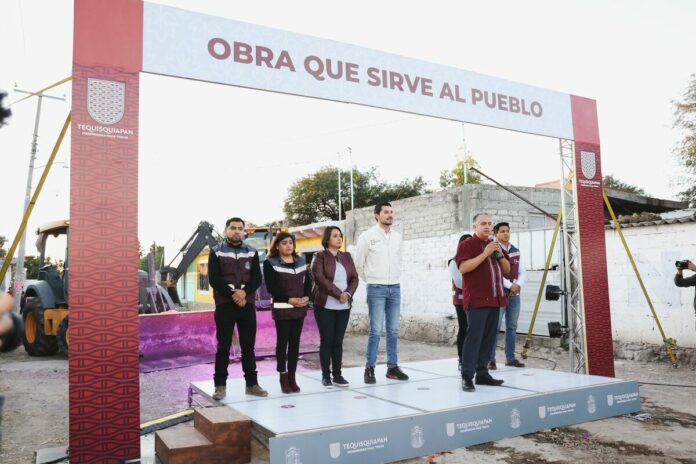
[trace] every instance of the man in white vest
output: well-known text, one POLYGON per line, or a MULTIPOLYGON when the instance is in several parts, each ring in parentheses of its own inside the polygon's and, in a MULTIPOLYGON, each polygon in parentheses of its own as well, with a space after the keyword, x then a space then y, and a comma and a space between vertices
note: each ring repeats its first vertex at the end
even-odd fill
POLYGON ((400 307, 400 276, 402 245, 402 236, 391 227, 393 223, 393 210, 390 203, 384 202, 375 205, 374 216, 378 224, 361 234, 358 241, 355 260, 356 268, 360 277, 367 285, 367 301, 369 313, 370 327, 366 355, 366 366, 364 376, 365 383, 370 384, 376 383, 374 371, 382 328, 386 320, 387 379, 408 380, 408 376, 398 367, 397 350, 400 307))

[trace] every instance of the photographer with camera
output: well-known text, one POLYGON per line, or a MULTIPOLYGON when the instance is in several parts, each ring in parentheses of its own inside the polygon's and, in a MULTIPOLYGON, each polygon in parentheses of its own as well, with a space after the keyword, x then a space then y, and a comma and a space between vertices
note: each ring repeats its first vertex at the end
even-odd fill
MULTIPOLYGON (((676 286, 681 287, 687 287, 696 286, 696 274, 690 276, 685 278, 682 273, 686 269, 691 271, 696 272, 696 264, 688 260, 683 260, 679 261, 676 261, 677 274, 675 276, 674 281, 676 286)), ((696 295, 695 293, 694 302, 694 310, 696 316, 696 295)))

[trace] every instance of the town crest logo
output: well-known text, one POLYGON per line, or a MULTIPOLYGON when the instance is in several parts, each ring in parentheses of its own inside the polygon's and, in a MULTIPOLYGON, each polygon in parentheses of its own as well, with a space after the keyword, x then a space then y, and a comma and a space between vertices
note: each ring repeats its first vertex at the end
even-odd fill
POLYGON ((96 122, 106 125, 112 125, 118 122, 123 118, 125 109, 125 83, 121 82, 98 79, 92 78, 88 78, 87 89, 87 110, 89 114, 96 122))
POLYGON ((333 459, 336 459, 340 456, 341 452, 341 447, 340 442, 335 442, 337 443, 332 443, 329 445, 330 455, 333 459))
POLYGON ((411 430, 411 446, 414 448, 419 448, 423 446, 424 442, 423 433, 423 429, 419 426, 415 425, 411 430))
POLYGON ((514 429, 518 429, 521 425, 521 418, 519 410, 515 408, 511 411, 510 418, 510 426, 514 429))
POLYGON ((295 447, 290 447, 285 453, 285 464, 302 464, 299 449, 295 447))
POLYGON ((596 154, 592 152, 581 151, 581 169, 584 176, 588 179, 593 179, 596 174, 596 154))
POLYGON ((596 412, 596 404, 595 399, 593 395, 589 395, 587 401, 587 407, 588 413, 593 414, 596 412))

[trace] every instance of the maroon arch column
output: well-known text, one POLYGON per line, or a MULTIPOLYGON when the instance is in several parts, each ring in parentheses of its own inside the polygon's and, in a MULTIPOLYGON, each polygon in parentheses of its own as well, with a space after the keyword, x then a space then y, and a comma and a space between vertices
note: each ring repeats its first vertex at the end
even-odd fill
POLYGON ((142 2, 135 0, 74 0, 74 36, 71 147, 70 254, 69 258, 70 272, 69 298, 71 343, 69 365, 69 443, 72 463, 108 463, 138 458, 140 454, 140 425, 138 356, 137 199, 139 76, 142 59, 142 2))
POLYGON ((610 305, 609 300, 604 223, 604 205, 602 193, 602 181, 600 148, 596 101, 581 97, 571 96, 571 104, 575 149, 575 176, 578 230, 586 339, 587 360, 587 373, 614 377, 614 365, 610 305))

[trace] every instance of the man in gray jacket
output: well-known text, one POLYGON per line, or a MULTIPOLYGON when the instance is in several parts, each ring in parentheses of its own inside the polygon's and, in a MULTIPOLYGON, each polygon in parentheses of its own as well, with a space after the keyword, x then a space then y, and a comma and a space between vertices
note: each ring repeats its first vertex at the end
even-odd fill
POLYGON ((391 227, 393 223, 393 210, 390 203, 385 202, 375 205, 374 214, 377 224, 360 235, 355 256, 355 263, 358 274, 367 284, 367 300, 370 324, 370 328, 366 353, 366 367, 364 375, 365 384, 376 384, 374 370, 382 328, 386 320, 387 379, 406 380, 410 378, 398 368, 397 349, 400 308, 400 276, 402 245, 402 236, 391 227))

